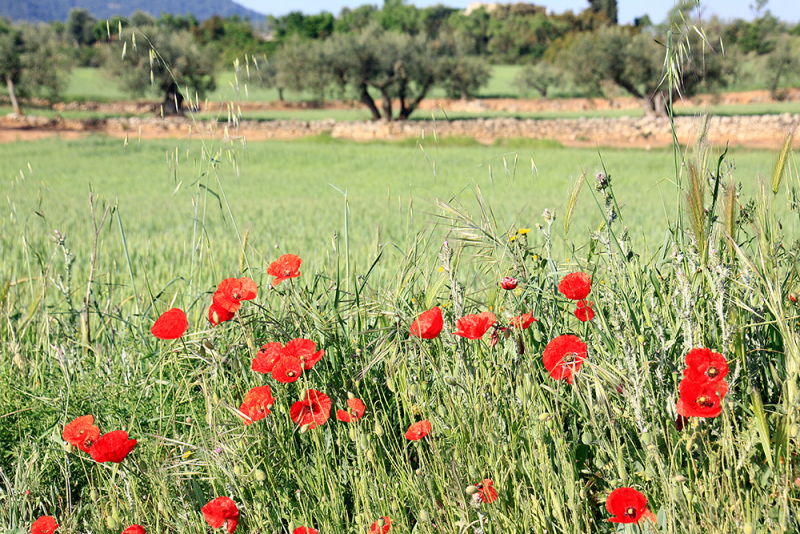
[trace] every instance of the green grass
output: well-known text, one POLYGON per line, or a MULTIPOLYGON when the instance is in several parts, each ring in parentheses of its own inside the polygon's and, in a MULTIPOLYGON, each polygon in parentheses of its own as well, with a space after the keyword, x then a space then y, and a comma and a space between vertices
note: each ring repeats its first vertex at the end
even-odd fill
POLYGON ((718 150, 691 152, 677 175, 672 150, 576 150, 541 141, 507 140, 489 147, 467 140, 356 144, 323 136, 288 142, 222 144, 214 140, 123 142, 97 136, 70 142, 51 140, 0 145, 0 170, 6 198, 0 213, 0 374, 0 424, 0 531, 22 534, 39 515, 55 515, 61 533, 115 533, 135 522, 151 532, 208 533, 201 508, 216 497, 229 496, 240 509, 239 532, 288 532, 305 525, 331 534, 364 533, 382 515, 392 519, 391 532, 441 532, 623 533, 789 532, 800 512, 798 396, 800 345, 795 304, 797 207, 800 185, 793 155, 785 152, 786 175, 774 180, 775 153, 735 150, 717 167, 718 150), (729 391, 721 403, 708 392, 701 405, 720 405, 718 417, 693 417, 682 431, 675 428, 675 411, 687 351, 706 346, 727 358, 729 391), (252 371, 251 363, 262 343, 309 339, 326 352, 321 361, 290 384, 252 371), (139 443, 120 464, 98 463, 61 439, 65 424, 90 413, 102 432, 123 429, 139 443), (211 329, 204 317, 223 278, 251 276, 258 285, 258 298, 243 302, 234 319, 211 329), (551 340, 569 333, 587 344, 586 360, 571 383, 554 380, 542 362, 551 340), (617 528, 604 505, 612 489, 632 486, 645 495, 656 520, 617 528), (575 269, 590 272, 594 321, 582 323, 556 284, 575 269), (289 408, 310 389, 322 391, 332 400, 331 418, 314 429, 294 423, 289 408), (452 336, 462 315, 492 310, 498 318, 497 344, 452 336), (157 341, 149 331, 157 316, 173 306, 187 310, 189 329, 179 341, 157 341), (264 419, 245 426, 238 410, 249 389, 269 384, 274 398, 264 419), (409 328, 419 314, 437 304, 445 327, 432 341, 408 336, 409 328), (285 252, 302 257, 301 274, 272 288, 267 266, 285 252), (367 412, 358 423, 342 423, 334 416, 351 395, 363 399, 367 412), (739 195, 711 195, 716 175, 742 183, 739 195), (430 420, 432 433, 416 442, 403 437, 412 422, 430 420), (484 479, 491 479, 499 499, 481 504, 472 496, 484 479), (537 320, 527 331, 503 330, 520 313, 532 313, 537 320), (95 230, 88 201, 91 189, 97 221, 97 260, 91 272, 95 230), (499 289, 503 275, 520 278, 516 291, 499 289), (757 205, 758 176, 768 181, 757 205), (610 176, 600 183, 594 176, 604 165, 610 176), (703 191, 687 204, 684 191, 703 191), (741 222, 725 222, 732 211, 741 222))

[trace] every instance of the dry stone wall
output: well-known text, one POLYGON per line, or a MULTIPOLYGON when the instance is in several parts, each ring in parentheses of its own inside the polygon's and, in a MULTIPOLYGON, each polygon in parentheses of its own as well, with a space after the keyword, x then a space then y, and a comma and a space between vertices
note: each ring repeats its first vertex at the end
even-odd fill
MULTIPOLYGON (((83 120, 10 115, 0 120, 0 129, 39 129, 57 131, 102 131, 116 136, 145 137, 185 137, 204 135, 252 140, 283 139, 329 134, 335 138, 363 141, 413 138, 428 139, 454 136, 472 138, 488 143, 498 139, 517 138, 552 140, 571 146, 632 146, 645 148, 665 146, 672 142, 670 123, 666 118, 632 118, 522 119, 504 118, 460 120, 430 120, 386 122, 337 122, 333 120, 305 121, 294 120, 219 122, 215 121, 195 122, 188 118, 146 118, 138 117, 83 120)), ((709 138, 713 143, 770 148, 778 147, 786 135, 800 123, 800 115, 784 113, 780 115, 713 117, 708 119, 709 138)), ((695 138, 702 125, 701 117, 676 117, 675 124, 678 139, 684 144, 695 138)))

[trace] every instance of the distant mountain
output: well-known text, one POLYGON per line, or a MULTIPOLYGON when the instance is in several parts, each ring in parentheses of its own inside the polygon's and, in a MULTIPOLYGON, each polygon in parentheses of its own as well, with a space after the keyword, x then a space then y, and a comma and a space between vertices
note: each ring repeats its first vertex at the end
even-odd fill
POLYGON ((246 8, 230 0, 0 0, 0 16, 16 21, 32 21, 49 22, 55 20, 66 21, 70 10, 77 7, 87 9, 98 20, 108 19, 114 15, 130 16, 136 10, 147 12, 158 18, 162 11, 177 15, 183 15, 191 13, 201 21, 216 15, 227 17, 231 15, 238 15, 243 18, 248 17, 254 22, 264 20, 265 15, 246 8))

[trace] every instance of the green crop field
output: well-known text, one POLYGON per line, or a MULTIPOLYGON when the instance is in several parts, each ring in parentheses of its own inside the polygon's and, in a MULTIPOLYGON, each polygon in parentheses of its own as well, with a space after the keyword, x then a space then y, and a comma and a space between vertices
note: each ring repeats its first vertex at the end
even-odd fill
POLYGON ((698 146, 656 151, 564 148, 554 143, 513 140, 487 147, 466 139, 361 144, 320 137, 287 142, 229 143, 213 140, 124 142, 97 136, 75 141, 47 140, 0 145, 0 170, 5 196, 0 222, 0 533, 42 532, 83 533, 117 534, 134 523, 153 533, 254 532, 269 533, 624 533, 793 532, 800 512, 800 336, 797 319, 800 176, 794 154, 698 146), (302 258, 299 268, 275 261, 286 253, 302 258))

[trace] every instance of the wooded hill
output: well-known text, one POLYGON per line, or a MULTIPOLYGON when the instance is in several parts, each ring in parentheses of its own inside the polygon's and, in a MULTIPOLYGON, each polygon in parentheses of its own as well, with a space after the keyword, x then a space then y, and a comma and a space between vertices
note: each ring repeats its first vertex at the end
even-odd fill
POLYGON ((87 9, 97 19, 108 19, 116 15, 128 17, 138 10, 157 16, 164 12, 179 15, 191 13, 199 20, 204 20, 216 15, 226 17, 237 15, 243 18, 248 17, 255 22, 265 20, 264 15, 244 7, 230 0, 146 0, 120 1, 116 2, 107 0, 27 0, 23 2, 16 0, 0 0, 0 16, 16 21, 46 22, 67 20, 70 9, 77 8, 87 9))

